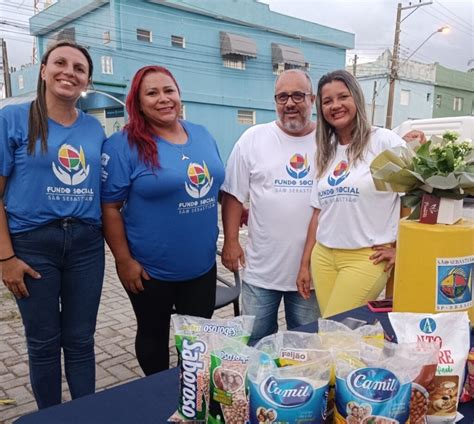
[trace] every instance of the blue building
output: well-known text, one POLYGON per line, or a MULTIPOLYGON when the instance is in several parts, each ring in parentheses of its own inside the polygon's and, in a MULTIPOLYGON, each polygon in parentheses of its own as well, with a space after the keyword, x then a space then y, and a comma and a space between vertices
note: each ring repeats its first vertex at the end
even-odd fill
MULTIPOLYGON (((88 46, 94 61, 93 89, 124 100, 132 77, 137 69, 148 64, 164 65, 171 70, 179 83, 182 94, 184 118, 205 125, 218 141, 223 159, 227 158, 236 140, 247 127, 254 124, 271 121, 275 117, 273 95, 275 77, 284 70, 294 68, 306 69, 316 82, 325 73, 345 66, 346 50, 354 48, 354 35, 349 33, 270 11, 269 6, 253 0, 81 0, 71 1, 59 0, 30 19, 30 32, 37 37, 38 52, 41 57, 50 42, 60 39, 72 39, 81 44, 88 46)), ((108 134, 124 125, 123 108, 120 102, 99 93, 92 93, 81 100, 80 107, 99 118, 108 134)), ((29 94, 35 90, 38 70, 37 65, 12 73, 12 87, 14 96, 29 94)))
MULTIPOLYGON (((392 129, 407 120, 412 119, 432 118, 433 112, 436 68, 436 64, 427 64, 411 60, 401 62, 398 72, 398 78, 395 82, 392 124, 392 129)), ((363 90, 366 103, 367 114, 373 125, 384 127, 386 119, 390 76, 391 53, 387 49, 373 62, 364 63, 357 66, 356 77, 363 90)), ((353 72, 353 68, 348 66, 347 71, 353 72)))

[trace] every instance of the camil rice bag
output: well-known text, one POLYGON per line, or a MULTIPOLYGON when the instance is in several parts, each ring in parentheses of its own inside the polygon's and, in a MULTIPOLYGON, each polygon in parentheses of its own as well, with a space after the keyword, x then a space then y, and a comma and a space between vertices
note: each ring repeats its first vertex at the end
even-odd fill
POLYGON ((209 372, 210 357, 209 338, 211 334, 216 334, 237 339, 244 343, 248 342, 252 330, 254 318, 253 316, 240 316, 229 320, 217 319, 210 319, 174 314, 172 318, 175 334, 175 341, 180 360, 180 392, 178 409, 167 421, 172 422, 188 423, 193 422, 205 422, 207 417, 207 410, 209 402, 209 381, 210 377, 209 372))
MULTIPOLYGON (((329 350, 333 356, 333 365, 337 357, 340 364, 345 361, 351 363, 359 358, 361 344, 366 343, 382 349, 384 342, 384 332, 383 328, 379 322, 372 324, 366 324, 355 328, 351 328, 341 322, 320 318, 318 321, 318 331, 323 347, 329 350)), ((328 400, 328 424, 333 422, 335 398, 335 372, 334 367, 331 369, 330 388, 328 400)))
POLYGON ((269 354, 262 353, 257 362, 252 360, 247 373, 247 380, 249 400, 249 420, 250 424, 275 423, 282 423, 289 424, 306 423, 323 424, 326 418, 327 400, 329 385, 329 379, 331 363, 331 355, 325 351, 319 351, 317 356, 310 362, 301 362, 297 365, 291 365, 279 368, 274 360, 280 356, 280 350, 269 354))
POLYGON ((435 376, 430 385, 424 387, 429 394, 426 419, 429 424, 447 424, 455 422, 458 400, 461 392, 464 379, 465 366, 470 345, 470 334, 468 312, 445 312, 437 314, 389 312, 389 318, 399 343, 410 342, 430 342, 440 347, 435 376))
POLYGON ((438 352, 437 347, 429 344, 411 344, 399 345, 386 342, 382 350, 367 344, 360 344, 360 358, 349 361, 345 357, 336 358, 336 406, 335 423, 342 424, 404 424, 410 419, 410 404, 412 392, 412 383, 420 373, 424 365, 435 362, 438 352))

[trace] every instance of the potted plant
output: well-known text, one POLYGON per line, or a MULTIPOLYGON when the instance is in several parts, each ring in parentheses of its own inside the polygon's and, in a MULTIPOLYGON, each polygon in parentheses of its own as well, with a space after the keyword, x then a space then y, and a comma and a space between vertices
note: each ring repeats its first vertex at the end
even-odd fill
POLYGON ((462 208, 463 198, 469 195, 474 195, 474 150, 472 140, 459 140, 459 135, 452 131, 447 131, 440 137, 433 136, 431 140, 419 146, 415 150, 408 147, 401 147, 393 149, 387 149, 376 157, 371 164, 370 169, 377 190, 403 192, 402 201, 403 206, 411 208, 412 212, 408 219, 417 220, 427 223, 434 223, 453 224, 462 217, 462 208))

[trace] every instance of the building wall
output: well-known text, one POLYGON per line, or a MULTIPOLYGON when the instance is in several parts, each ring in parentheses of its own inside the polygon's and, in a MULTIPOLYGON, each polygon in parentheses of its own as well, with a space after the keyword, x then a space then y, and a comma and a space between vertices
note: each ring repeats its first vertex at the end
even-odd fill
POLYGON ((474 114, 474 72, 464 72, 446 68, 437 64, 436 71, 436 77, 434 97, 434 104, 433 117, 469 116, 474 114), (455 108, 455 98, 462 99, 462 107, 459 111, 459 100, 456 101, 457 104, 455 108))
POLYGON ((431 118, 433 114, 433 103, 434 85, 425 83, 405 80, 397 80, 394 100, 393 117, 393 128, 399 125, 403 122, 409 119, 431 118), (402 91, 408 94, 409 100, 407 105, 402 104, 402 91))
MULTIPOLYGON (((300 49, 309 65, 309 71, 315 83, 328 71, 344 67, 346 50, 354 45, 353 34, 272 12, 267 5, 250 0, 170 0, 166 2, 151 0, 78 0, 74 2, 61 0, 30 19, 31 32, 38 36, 40 53, 45 51, 48 41, 62 31, 74 28, 76 41, 88 46, 94 61, 94 87, 118 97, 128 92, 130 82, 136 70, 145 65, 156 64, 165 66, 173 72, 180 86, 183 102, 186 106, 186 118, 205 125, 218 141, 223 159, 227 157, 237 139, 248 126, 239 124, 236 116, 239 109, 255 110, 256 123, 269 121, 275 118, 273 98, 275 75, 273 71, 271 43, 279 43, 300 49), (257 47, 257 58, 247 58, 245 70, 225 68, 220 51, 220 30, 254 39, 257 47), (137 40, 137 28, 152 31, 152 42, 137 40), (113 74, 103 73, 102 64, 105 56, 112 58, 113 74), (171 43, 171 35, 185 37, 185 48, 173 47, 171 43), (104 44, 104 31, 110 31, 111 42, 104 44)), ((87 99, 80 102, 83 108, 91 108, 87 99)))
MULTIPOLYGON (((392 120, 392 129, 408 119, 415 119, 428 118, 432 117, 433 109, 433 104, 434 88, 432 84, 405 80, 397 80, 395 84, 393 115, 392 120), (402 96, 402 91, 405 91, 405 97, 408 93, 408 104, 402 104, 402 96)), ((389 84, 386 76, 362 77, 358 78, 359 84, 361 85, 365 99, 367 115, 370 121, 372 116, 372 100, 375 80, 377 83, 377 94, 375 100, 375 109, 373 125, 384 127, 386 119, 388 95, 389 84)))
POLYGON ((386 109, 388 93, 388 87, 387 78, 383 75, 364 78, 358 78, 358 81, 363 91, 366 107, 366 111, 369 121, 374 125, 380 127, 384 127, 385 125, 386 109), (374 82, 376 82, 376 86, 375 107, 374 113, 372 115, 372 101, 374 93, 374 82))

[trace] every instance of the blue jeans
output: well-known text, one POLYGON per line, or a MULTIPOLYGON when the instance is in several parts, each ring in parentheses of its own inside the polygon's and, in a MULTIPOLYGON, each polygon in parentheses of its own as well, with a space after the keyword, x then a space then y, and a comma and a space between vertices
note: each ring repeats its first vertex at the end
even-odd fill
POLYGON ((249 343, 252 345, 262 338, 278 331, 278 311, 282 298, 284 299, 285 311, 285 317, 288 330, 291 330, 297 327, 317 320, 320 316, 318 305, 315 296, 314 291, 311 291, 311 297, 307 300, 303 299, 297 291, 282 291, 266 289, 242 282, 242 314, 255 316, 254 326, 249 343))
POLYGON ((47 224, 34 230, 11 235, 15 254, 40 274, 41 278, 36 280, 25 274, 24 278, 30 296, 17 300, 25 329, 29 359, 30 378, 35 398, 40 409, 61 403, 61 347, 64 352, 65 373, 72 399, 95 392, 95 370, 94 335, 104 273, 104 243, 101 228, 68 218, 47 224))

